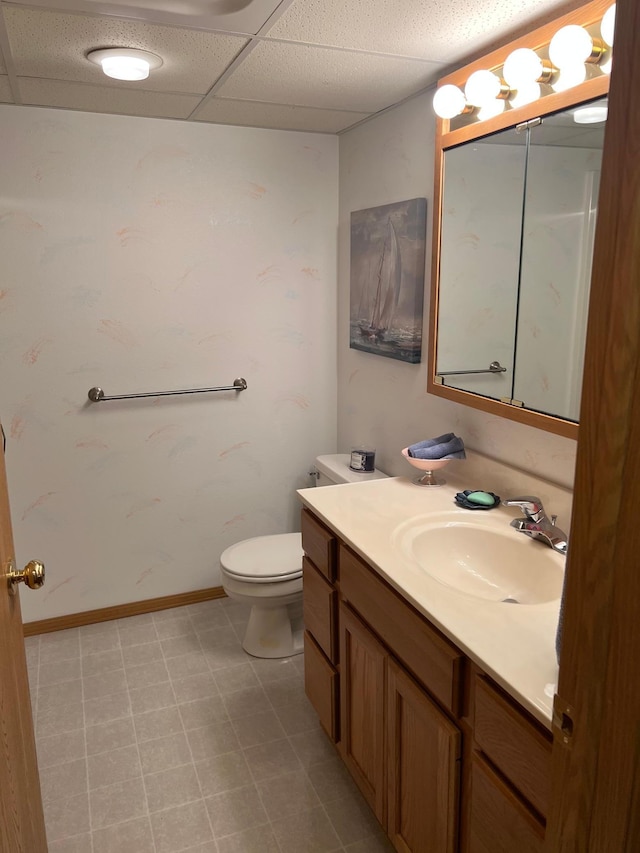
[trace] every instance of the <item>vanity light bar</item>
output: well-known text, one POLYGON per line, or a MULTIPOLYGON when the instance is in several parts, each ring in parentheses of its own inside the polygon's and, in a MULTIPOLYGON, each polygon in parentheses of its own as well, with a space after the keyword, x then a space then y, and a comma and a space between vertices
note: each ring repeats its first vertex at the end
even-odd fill
POLYGON ((440 118, 447 119, 476 111, 476 118, 481 121, 494 116, 508 106, 515 108, 544 96, 541 84, 549 84, 554 91, 563 91, 585 80, 587 65, 598 66, 601 74, 609 74, 611 69, 611 49, 613 44, 616 3, 606 11, 599 25, 600 36, 592 35, 587 28, 573 24, 562 27, 555 34, 548 45, 539 50, 549 58, 530 48, 517 48, 507 57, 499 73, 488 70, 475 71, 466 82, 463 90, 449 83, 437 89, 433 100, 434 111, 440 118))

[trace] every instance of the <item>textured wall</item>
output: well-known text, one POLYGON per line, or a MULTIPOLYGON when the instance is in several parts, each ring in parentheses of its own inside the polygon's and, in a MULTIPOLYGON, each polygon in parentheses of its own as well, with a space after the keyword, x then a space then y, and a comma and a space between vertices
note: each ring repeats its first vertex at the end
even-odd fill
POLYGON ((247 536, 296 529, 299 512, 293 489, 308 485, 307 472, 314 455, 335 450, 335 390, 337 141, 334 137, 5 106, 0 107, 0 250, 3 272, 0 284, 0 414, 8 437, 7 464, 18 562, 38 557, 47 563, 47 584, 40 593, 22 596, 26 621, 216 585, 219 555, 226 546, 247 536), (100 384, 108 394, 229 384, 238 375, 247 378, 247 392, 88 404, 87 389, 100 384))
MULTIPOLYGON (((340 450, 348 450, 353 441, 369 441, 377 446, 377 464, 388 473, 404 476, 410 472, 399 451, 409 443, 451 430, 462 436, 469 447, 509 464, 567 486, 572 486, 575 461, 575 442, 426 394, 427 369, 425 353, 421 365, 412 365, 349 349, 349 219, 351 211, 424 195, 427 199, 427 295, 430 274, 435 123, 431 105, 432 93, 426 93, 340 136, 340 203, 338 265, 339 304, 338 309, 338 441, 340 450)), ((424 307, 424 337, 427 341, 428 295, 424 307)))

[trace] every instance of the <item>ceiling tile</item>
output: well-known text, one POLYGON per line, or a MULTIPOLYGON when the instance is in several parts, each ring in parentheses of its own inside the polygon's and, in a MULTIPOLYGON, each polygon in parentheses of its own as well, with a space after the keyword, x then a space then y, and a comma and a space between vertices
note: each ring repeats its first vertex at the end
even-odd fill
POLYGON ((175 2, 175 0, 13 0, 15 4, 34 7, 55 8, 66 11, 76 11, 133 18, 149 22, 230 32, 255 34, 279 5, 282 0, 189 0, 189 2, 175 2))
POLYGON ((416 57, 449 63, 459 60, 482 46, 554 9, 566 5, 565 0, 433 0, 417 2, 389 0, 294 0, 294 2, 265 34, 271 37, 339 47, 416 57))
POLYGON ((418 91, 437 80, 441 66, 421 61, 266 41, 259 44, 221 86, 217 93, 225 97, 368 113, 377 111, 418 91))
POLYGON ((5 103, 13 103, 13 99, 11 90, 7 76, 0 76, 0 102, 5 103))
MULTIPOLYGON (((4 12, 12 52, 17 74, 24 76, 102 84, 106 79, 100 68, 87 60, 86 55, 91 49, 115 46, 123 46, 144 49, 162 57, 164 63, 143 83, 146 90, 205 94, 248 40, 238 37, 123 20, 9 7, 4 12)), ((131 91, 140 84, 123 83, 113 80, 107 85, 131 91)))
POLYGON ((196 120, 227 124, 316 132, 336 133, 367 117, 369 113, 361 113, 311 108, 219 98, 212 98, 206 102, 193 118, 196 120))
POLYGON ((168 118, 186 118, 201 100, 198 96, 175 94, 166 94, 135 90, 127 91, 109 87, 91 86, 78 83, 20 78, 18 83, 24 104, 55 107, 93 112, 168 118))

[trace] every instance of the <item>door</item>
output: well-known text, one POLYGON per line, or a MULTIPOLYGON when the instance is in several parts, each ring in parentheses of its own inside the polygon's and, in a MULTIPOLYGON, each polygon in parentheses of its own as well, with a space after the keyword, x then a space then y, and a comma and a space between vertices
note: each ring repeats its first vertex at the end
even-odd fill
POLYGON ((341 755, 351 774, 379 821, 384 827, 385 791, 384 743, 384 725, 385 667, 387 652, 367 628, 348 607, 340 603, 340 644, 341 678, 340 691, 341 713, 341 755))
POLYGON ((405 671, 389 657, 387 665, 387 681, 388 819, 387 832, 395 848, 402 853, 454 853, 457 849, 461 739, 461 733, 405 671))
POLYGON ((19 596, 11 593, 11 584, 7 577, 15 565, 15 556, 11 526, 4 457, 4 447, 0 446, 0 564, 2 578, 0 584, 0 724, 2 728, 0 740, 0 851, 10 853, 46 853, 47 848, 35 746, 19 596))

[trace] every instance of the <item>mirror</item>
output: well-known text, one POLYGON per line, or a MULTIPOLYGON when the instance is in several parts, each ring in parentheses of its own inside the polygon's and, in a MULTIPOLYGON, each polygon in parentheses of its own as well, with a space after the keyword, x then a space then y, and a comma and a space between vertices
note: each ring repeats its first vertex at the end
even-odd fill
POLYGON ((434 96, 436 119, 428 392, 476 409, 571 438, 577 438, 595 225, 606 114, 600 113, 591 124, 579 123, 576 113, 584 106, 606 108, 613 50, 602 34, 603 14, 609 14, 608 0, 591 0, 441 78, 434 96), (569 28, 586 43, 591 38, 591 53, 582 61, 560 49, 569 28))
POLYGON ((440 264, 435 365, 436 380, 446 386, 577 423, 579 411, 590 277, 607 99, 589 105, 598 121, 589 124, 579 123, 584 108, 572 107, 478 139, 473 139, 444 152, 440 245, 440 264))

